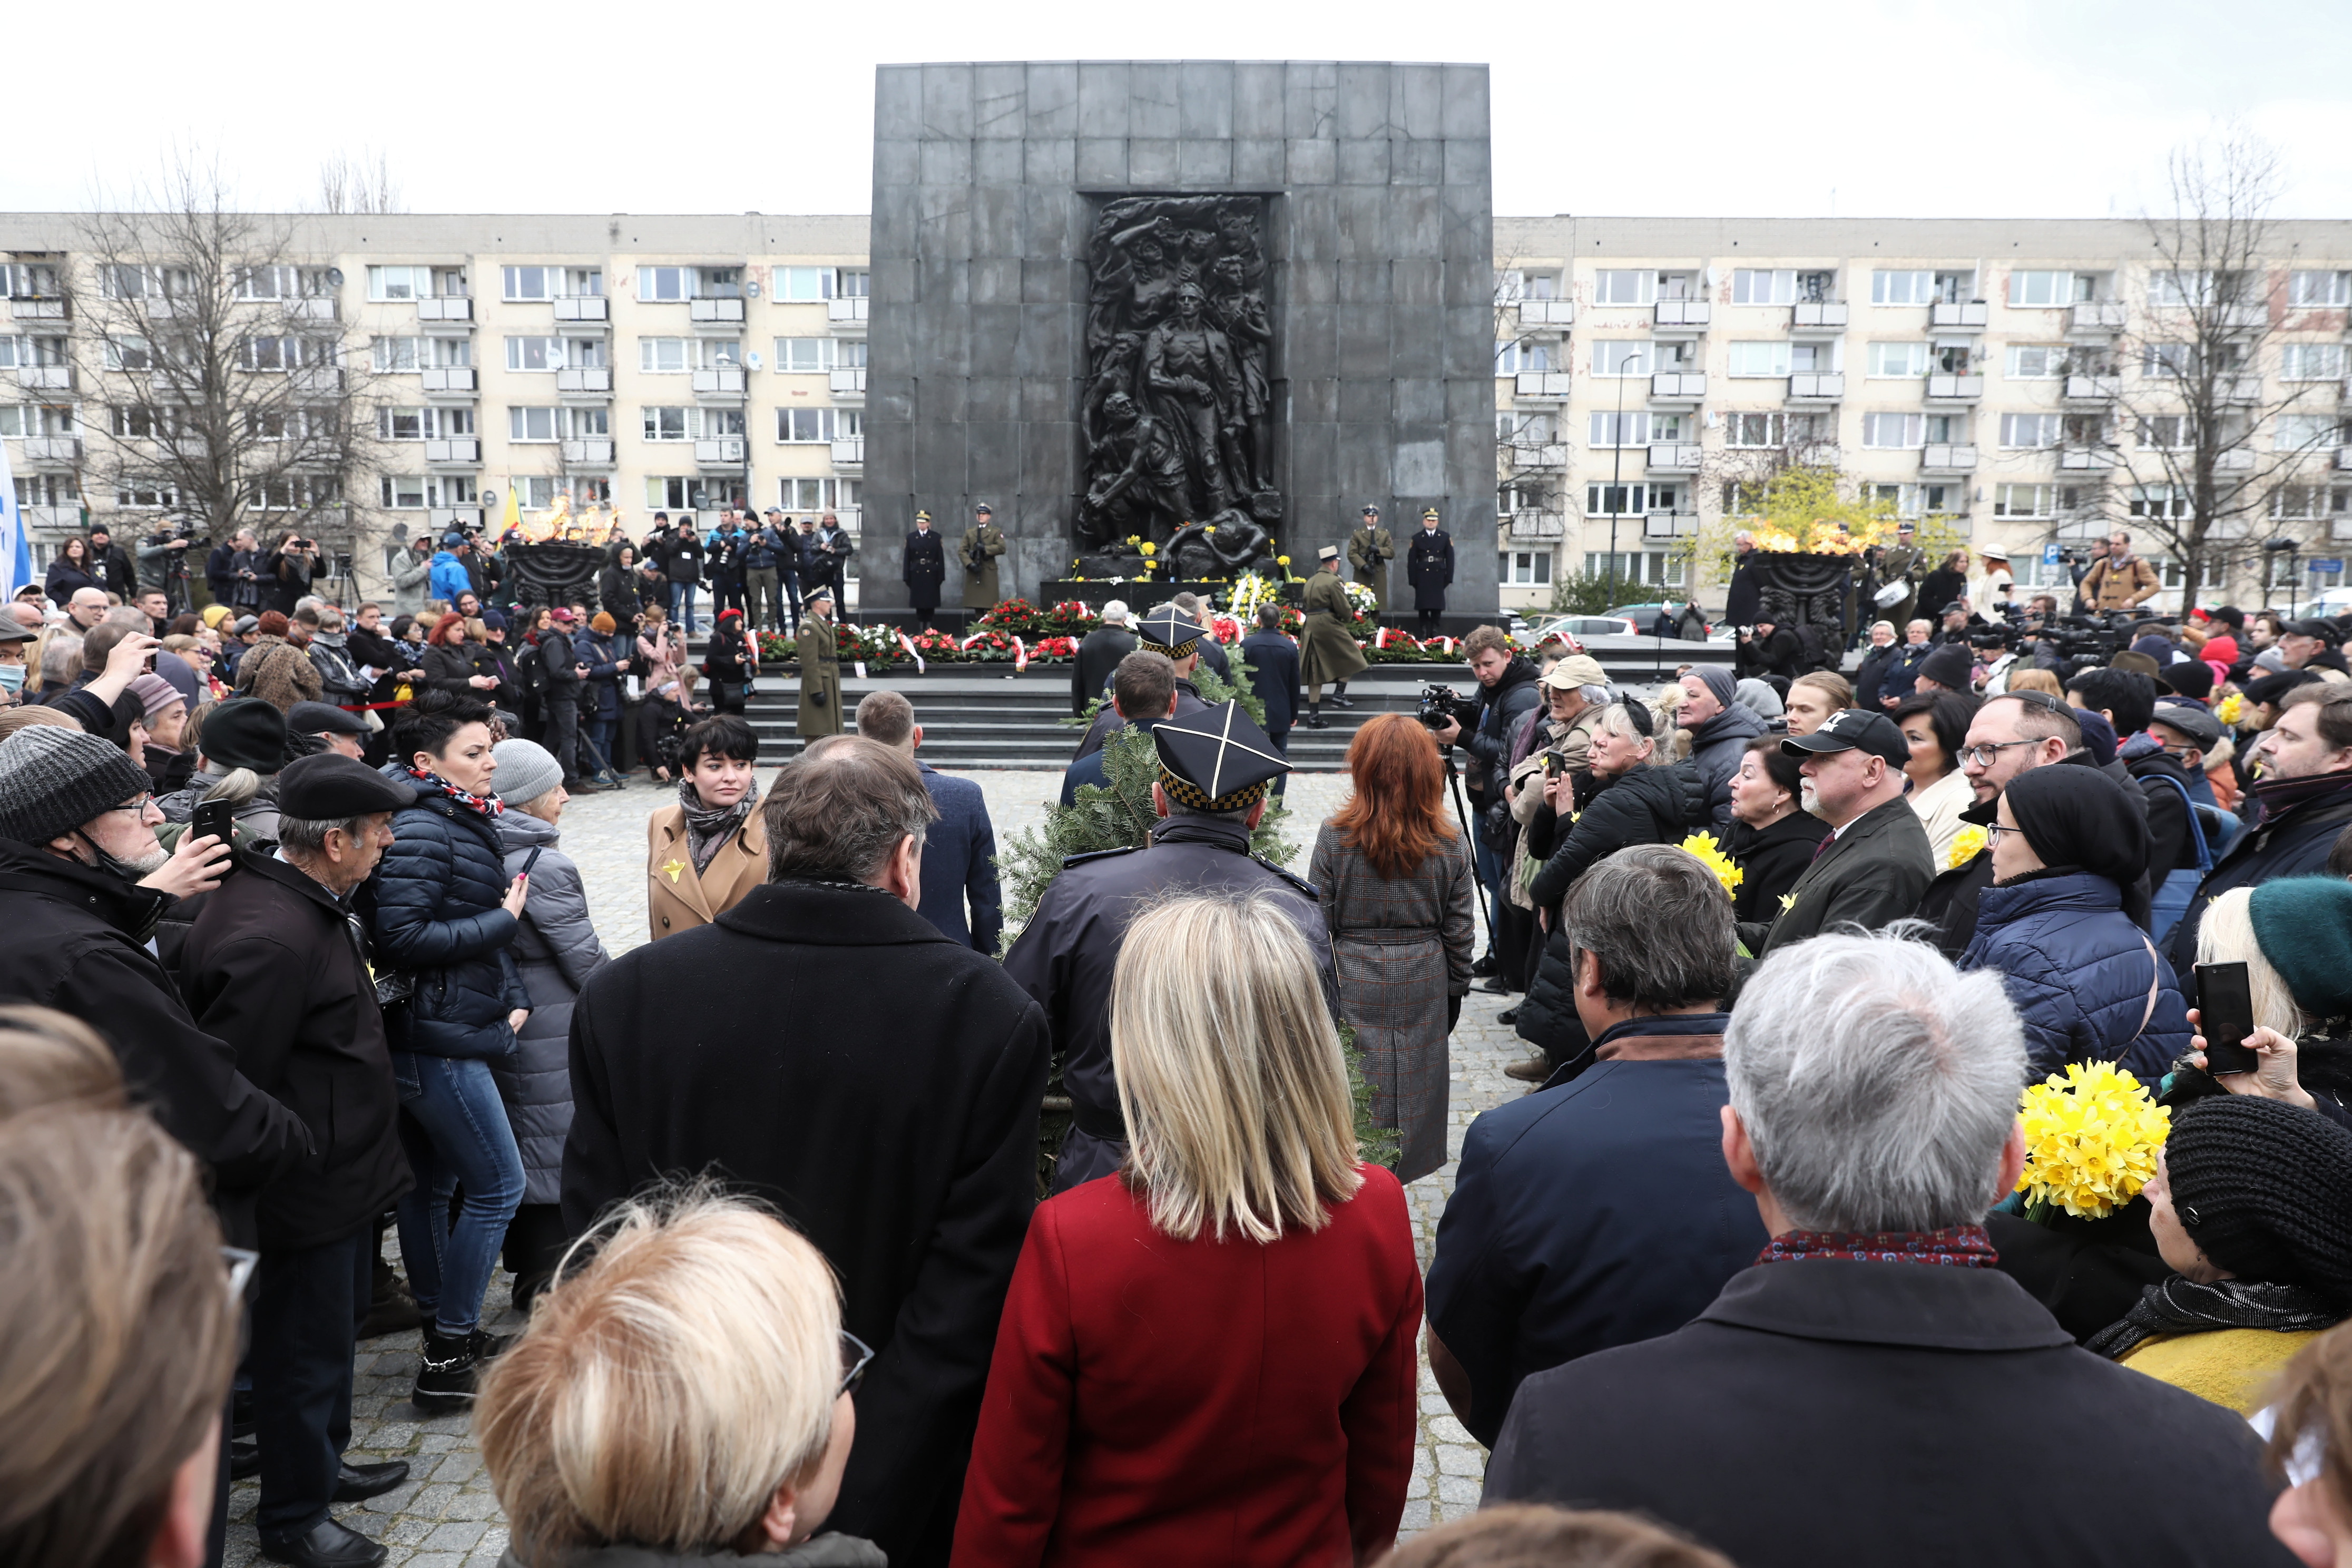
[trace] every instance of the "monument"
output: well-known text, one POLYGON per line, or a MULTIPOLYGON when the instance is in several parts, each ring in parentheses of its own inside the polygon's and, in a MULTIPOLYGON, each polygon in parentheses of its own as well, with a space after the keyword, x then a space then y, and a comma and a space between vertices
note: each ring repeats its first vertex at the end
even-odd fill
POLYGON ((1486 68, 1435 64, 1177 61, 886 66, 877 70, 866 479, 859 563, 862 610, 903 608, 899 551, 916 509, 959 521, 985 501, 1008 537, 1002 592, 1034 598, 1041 583, 1131 573, 1149 542, 1162 576, 1222 578, 1286 554, 1303 574, 1319 544, 1342 542, 1367 501, 1402 518, 1437 506, 1458 547, 1450 613, 1495 612, 1492 256, 1486 68))

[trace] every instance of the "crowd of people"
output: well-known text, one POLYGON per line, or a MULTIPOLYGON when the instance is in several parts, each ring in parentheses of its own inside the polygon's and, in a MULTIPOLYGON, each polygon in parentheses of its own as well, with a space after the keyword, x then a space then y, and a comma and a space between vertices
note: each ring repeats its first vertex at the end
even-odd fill
MULTIPOLYGON (((257 1473, 262 1552, 305 1568, 372 1568, 384 1550, 336 1510, 405 1484, 406 1463, 349 1458, 353 1351, 363 1335, 416 1328, 415 1406, 469 1415, 523 1568, 769 1560, 780 1564, 1290 1563, 2334 1563, 2352 1549, 2352 633, 2222 609, 2046 670, 1935 630, 1907 687, 1704 663, 1639 687, 1568 643, 1524 652, 1489 626, 1461 644, 1475 691, 1437 712, 1368 714, 1349 742, 1349 794, 1294 872, 1255 855, 1318 661, 1266 619, 1228 651, 1196 600, 1103 617, 1072 695, 1093 713, 1065 794, 1104 784, 1108 736, 1141 731, 1153 769, 1147 844, 1070 859, 1009 932, 980 787, 926 766, 916 702, 874 690, 761 784, 759 736, 729 703, 696 704, 681 634, 714 546, 686 529, 629 622, 677 710, 647 828, 646 942, 608 952, 562 822, 619 716, 581 694, 629 663, 610 605, 499 613, 462 538, 427 562, 423 610, 293 599, 177 631, 95 575, 0 628, 26 675, 0 731, 0 1546, 36 1568, 218 1562, 229 1479, 257 1473), (2067 1225, 2022 1209, 2020 1092, 2054 1072, 2105 1064, 2169 1110, 2152 1180, 2112 1219, 2067 1225), (1405 1190, 1448 1163, 1453 1035, 1474 987, 1511 1000, 1527 1089, 1469 1124, 1424 1269, 1405 1190), (1444 1406, 1491 1452, 1481 1513, 1396 1547, 1424 1420, 1417 1350, 1444 1406), (2244 966, 2252 1033, 2209 1041, 2196 972, 2244 966), (1987 1492, 1986 1452, 2045 1459, 2033 1485, 1987 1492), (501 1261, 525 1326, 509 1337, 483 1321, 501 1261), (1257 708, 1202 697, 1201 666, 1245 682, 1257 708)), ((626 589, 646 571, 622 545, 606 569, 626 589)), ((263 556, 232 587, 288 585, 263 556)), ((819 627, 830 584, 797 595, 819 627)))

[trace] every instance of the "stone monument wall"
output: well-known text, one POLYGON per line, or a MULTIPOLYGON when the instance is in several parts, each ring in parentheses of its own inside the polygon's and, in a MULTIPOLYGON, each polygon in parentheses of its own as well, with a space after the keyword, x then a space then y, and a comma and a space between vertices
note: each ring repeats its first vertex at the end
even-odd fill
POLYGON ((1303 574, 1319 544, 1343 542, 1363 504, 1379 505, 1399 544, 1394 589, 1402 595, 1402 548, 1423 507, 1437 506, 1457 549, 1450 612, 1491 615, 1496 605, 1488 76, 1484 66, 1385 63, 1178 61, 885 66, 877 73, 861 605, 885 611, 906 605, 899 551, 916 509, 928 509, 950 544, 946 604, 961 595, 953 543, 982 500, 1011 539, 1001 585, 1008 596, 1066 575, 1086 536, 1155 535, 1182 511, 1221 504, 1270 531, 1303 574), (1135 459, 1137 416, 1109 396, 1126 374, 1155 422, 1135 459), (1139 267, 1130 212, 1166 216, 1139 267), (1202 326, 1227 348, 1209 352, 1207 338, 1148 340, 1160 319, 1178 333, 1202 326), (1105 490, 1123 462, 1161 481, 1105 490), (1097 277, 1115 234, 1120 273, 1097 277))

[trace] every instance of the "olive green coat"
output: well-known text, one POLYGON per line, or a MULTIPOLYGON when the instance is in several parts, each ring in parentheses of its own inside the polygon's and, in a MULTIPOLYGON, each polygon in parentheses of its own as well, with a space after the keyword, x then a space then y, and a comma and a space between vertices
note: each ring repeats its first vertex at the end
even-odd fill
POLYGON ((1336 573, 1318 570, 1307 582, 1302 595, 1302 608, 1307 613, 1301 640, 1300 679, 1311 689, 1329 682, 1343 682, 1369 667, 1366 657, 1346 626, 1353 617, 1345 585, 1336 573))
POLYGON ((1008 548, 1003 531, 992 525, 971 527, 962 537, 957 552, 964 572, 962 604, 968 608, 985 610, 993 607, 1001 596, 998 560, 1008 548))
POLYGON ((833 624, 811 616, 803 620, 795 647, 801 670, 796 733, 809 739, 843 733, 841 673, 833 624))
POLYGON ((1394 557, 1395 552, 1391 533, 1384 528, 1359 528, 1350 535, 1346 547, 1346 556, 1352 569, 1355 582, 1371 590, 1381 606, 1385 607, 1388 595, 1389 563, 1394 557))

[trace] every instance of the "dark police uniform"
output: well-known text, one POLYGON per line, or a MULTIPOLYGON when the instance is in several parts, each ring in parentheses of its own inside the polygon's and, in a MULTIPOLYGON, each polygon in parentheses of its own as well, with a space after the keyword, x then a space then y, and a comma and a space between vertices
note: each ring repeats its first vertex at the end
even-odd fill
POLYGON ((1165 720, 1153 730, 1163 789, 1177 813, 1156 824, 1150 847, 1068 858, 1004 960, 1004 969, 1044 1007, 1063 1060, 1065 1087, 1073 1103, 1073 1123, 1062 1149, 1054 1185, 1056 1193, 1118 1170, 1128 1152, 1110 1051, 1109 1005, 1114 970, 1128 924, 1150 900, 1169 892, 1269 893, 1289 912, 1316 952, 1327 999, 1337 994, 1329 946, 1314 887, 1249 853, 1249 830, 1240 824, 1185 812, 1243 810, 1289 767, 1236 702, 1165 720))
MULTIPOLYGON (((1189 620, 1171 604, 1162 604, 1137 620, 1140 651, 1160 653, 1175 662, 1192 656, 1208 635, 1206 629, 1189 620)), ((1098 710, 1072 761, 1079 761, 1098 752, 1109 733, 1124 726, 1126 721, 1108 700, 1098 710)), ((1180 719, 1204 712, 1208 707, 1192 680, 1179 676, 1174 713, 1180 719)))

